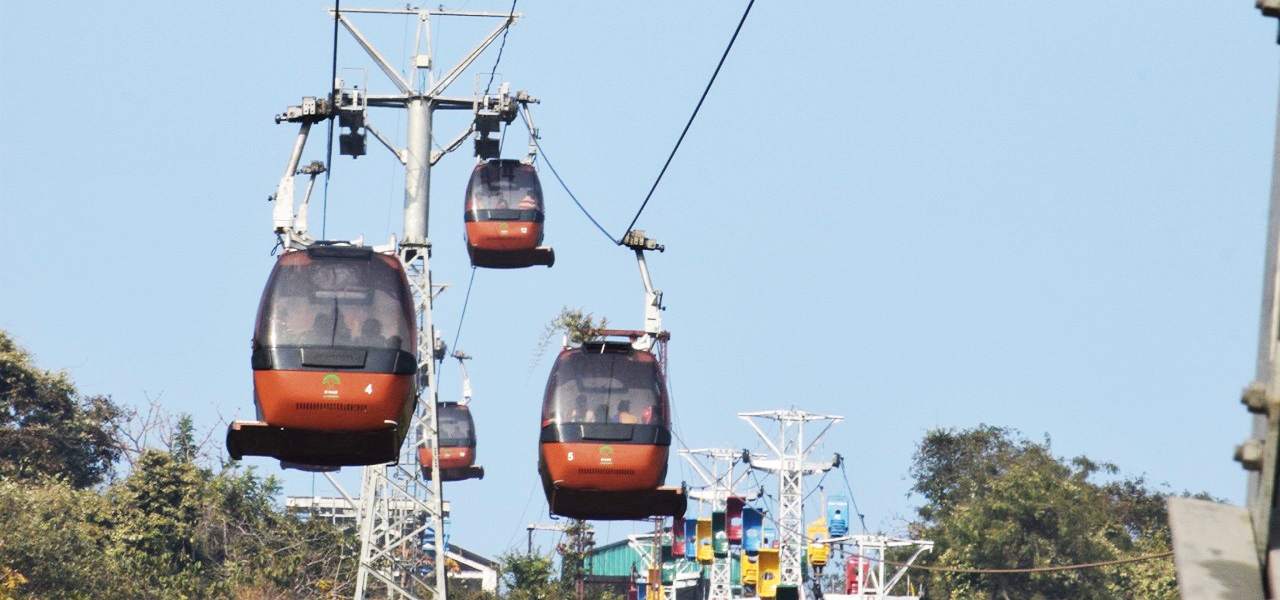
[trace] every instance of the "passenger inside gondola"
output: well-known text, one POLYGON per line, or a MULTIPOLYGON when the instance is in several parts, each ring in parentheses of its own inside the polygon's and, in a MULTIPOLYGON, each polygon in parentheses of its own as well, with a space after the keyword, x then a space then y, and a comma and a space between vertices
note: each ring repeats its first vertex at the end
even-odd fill
POLYGON ((357 340, 357 345, 369 347, 382 347, 386 345, 386 339, 382 334, 382 326, 381 322, 374 318, 366 318, 362 324, 359 338, 357 340))
POLYGON ((531 168, 521 165, 519 169, 507 165, 502 165, 479 171, 480 180, 472 185, 472 194, 467 205, 467 210, 503 210, 507 209, 528 210, 539 210, 541 206, 536 177, 531 168))
POLYGON ((614 416, 614 422, 622 424, 635 424, 640 422, 637 416, 630 412, 631 408, 629 400, 621 400, 618 405, 618 409, 614 416))
POLYGON ((574 405, 567 418, 567 422, 592 422, 596 420, 594 411, 588 409, 586 396, 579 393, 575 399, 574 405))
POLYGON ((335 319, 332 313, 325 311, 315 315, 312 327, 307 340, 307 344, 318 345, 332 345, 347 337, 345 324, 335 319))

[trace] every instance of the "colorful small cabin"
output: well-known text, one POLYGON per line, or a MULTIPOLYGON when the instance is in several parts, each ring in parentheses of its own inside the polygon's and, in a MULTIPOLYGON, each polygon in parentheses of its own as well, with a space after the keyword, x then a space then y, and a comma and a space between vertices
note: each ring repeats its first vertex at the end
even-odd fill
POLYGON ((760 598, 776 598, 780 577, 778 549, 774 548, 762 548, 758 555, 758 577, 757 592, 760 598))
POLYGON ((715 557, 720 558, 724 557, 728 555, 729 545, 726 528, 726 524, 727 520, 725 511, 713 511, 712 516, 713 553, 715 557))
POLYGON ((763 514, 757 509, 749 507, 744 507, 742 514, 743 526, 743 540, 742 544, 744 552, 750 554, 758 553, 762 546, 761 540, 762 534, 763 514))
POLYGON ((727 538, 730 544, 741 544, 743 536, 743 517, 742 517, 745 501, 742 497, 731 496, 727 499, 726 508, 727 525, 726 530, 727 538))
POLYGON ((826 565, 829 555, 829 546, 819 541, 829 537, 825 521, 824 519, 819 519, 809 524, 807 529, 808 547, 808 557, 809 563, 815 567, 822 567, 826 565))
POLYGON ((758 582, 758 555, 744 553, 741 556, 740 560, 741 566, 741 582, 745 585, 756 585, 758 582))
POLYGON ((827 499, 826 514, 830 536, 837 537, 849 534, 849 522, 848 517, 849 499, 843 496, 834 496, 827 499))
POLYGON ((696 559, 698 550, 697 519, 684 519, 685 531, 685 545, 686 549, 685 554, 686 558, 692 560, 696 559))
POLYGON ((712 518, 699 518, 697 521, 697 537, 698 545, 696 557, 699 563, 710 564, 714 558, 712 523, 712 518))
POLYGON ((686 555, 685 551, 686 547, 686 526, 683 516, 675 516, 673 520, 671 531, 672 539, 672 551, 673 557, 682 558, 686 555))

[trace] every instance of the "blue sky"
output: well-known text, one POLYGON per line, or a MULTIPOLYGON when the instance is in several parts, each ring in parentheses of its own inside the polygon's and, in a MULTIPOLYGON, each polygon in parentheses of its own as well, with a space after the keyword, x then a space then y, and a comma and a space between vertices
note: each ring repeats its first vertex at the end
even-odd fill
MULTIPOLYGON (((1242 504, 1245 474, 1230 456, 1250 427, 1238 393, 1253 377, 1277 96, 1276 25, 1247 2, 907 3, 902 2, 757 2, 700 116, 637 226, 668 249, 648 258, 655 285, 666 293, 672 387, 680 438, 690 447, 761 448, 738 412, 794 407, 843 416, 820 452, 845 454, 852 493, 871 530, 898 533, 915 512, 908 473, 916 442, 932 427, 1008 426, 1038 441, 1049 435, 1056 454, 1110 461, 1168 491, 1203 491, 1242 504)), ((0 3, 0 108, 6 116, 0 151, 0 323, 48 369, 69 371, 82 392, 191 414, 220 441, 224 420, 252 418, 249 342, 258 297, 273 260, 269 203, 297 130, 271 119, 302 97, 326 92, 333 29, 322 2, 229 2, 216 5, 144 2, 117 4, 0 3)), ((554 269, 477 272, 463 319, 470 270, 462 241, 462 193, 473 158, 465 146, 432 171, 433 280, 452 285, 437 301, 436 324, 469 355, 485 480, 449 485, 455 542, 491 556, 525 543, 525 525, 548 520, 535 471, 539 398, 553 351, 534 361, 540 335, 563 306, 580 307, 623 327, 640 327, 643 292, 631 253, 613 246, 583 217, 544 166, 547 158, 610 234, 621 236, 659 171, 745 8, 744 2, 618 4, 522 1, 498 69, 505 80, 537 97, 554 269)), ((335 159, 323 224, 330 237, 384 241, 400 230, 403 175, 372 139, 368 157, 335 159)), ((357 21, 393 62, 403 65, 413 30, 405 21, 383 17, 357 21)), ((479 38, 481 26, 445 18, 435 29, 438 63, 450 65, 479 38)), ((390 89, 345 33, 338 65, 368 69, 373 91, 390 89)), ((325 480, 288 472, 289 494, 331 494, 325 480)), ((465 97, 496 58, 496 44, 450 92, 465 97)), ((405 117, 390 110, 373 113, 374 126, 401 141, 405 117)), ((465 126, 465 115, 437 113, 436 137, 449 140, 465 126)), ((440 397, 458 397, 456 366, 445 363, 440 397)), ((598 541, 646 527, 601 523, 598 541)), ((447 7, 505 11, 509 2, 472 2, 447 7)), ((668 483, 697 477, 673 458, 668 483)), ((525 132, 516 126, 505 155, 521 154, 525 132)), ((263 473, 281 473, 275 461, 249 459, 263 473)), ((838 473, 823 482, 828 492, 845 488, 838 473)), ((316 136, 303 160, 323 158, 316 136)))

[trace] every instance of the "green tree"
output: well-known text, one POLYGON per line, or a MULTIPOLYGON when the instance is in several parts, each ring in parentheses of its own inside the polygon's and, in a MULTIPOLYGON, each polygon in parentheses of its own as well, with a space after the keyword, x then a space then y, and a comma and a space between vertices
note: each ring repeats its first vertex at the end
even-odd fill
POLYGON ((574 597, 581 598, 585 597, 585 577, 588 573, 586 559, 594 546, 594 537, 592 528, 585 520, 574 519, 564 531, 564 540, 556 547, 561 557, 561 575, 560 580, 568 588, 573 590, 574 597))
POLYGON ((195 466, 167 452, 150 449, 141 456, 134 470, 122 484, 113 489, 111 495, 119 513, 117 527, 124 543, 120 549, 125 563, 132 566, 134 578, 144 582, 149 589, 164 590, 189 596, 208 593, 207 582, 203 575, 213 567, 212 561, 199 541, 199 531, 203 514, 203 473, 195 466))
POLYGON ((499 557, 502 581, 505 588, 507 600, 562 600, 568 596, 567 590, 553 578, 554 567, 551 555, 525 554, 514 550, 499 557))
POLYGON ((607 318, 602 317, 597 321, 592 314, 579 309, 571 309, 565 306, 559 315, 548 324, 539 340, 530 369, 537 365, 541 360, 556 333, 563 332, 568 336, 568 341, 573 344, 580 344, 597 339, 601 330, 607 328, 608 322, 607 318))
POLYGON ((39 483, 0 479, 0 523, 4 524, 0 536, 0 591, 7 579, 10 589, 0 592, 0 598, 96 598, 105 599, 146 597, 145 589, 130 577, 127 566, 117 559, 118 532, 114 528, 113 509, 106 497, 92 490, 77 490, 65 481, 49 480, 39 483))
POLYGON ((189 414, 172 419, 151 411, 139 424, 136 412, 122 413, 105 398, 80 400, 67 374, 52 375, 32 368, 30 357, 0 331, 0 525, 0 598, 91 598, 104 600, 162 598, 349 598, 353 588, 357 547, 354 532, 320 520, 309 521, 279 509, 273 500, 281 489, 274 477, 262 478, 234 463, 209 468, 189 414), (102 482, 119 454, 116 437, 132 429, 145 434, 131 437, 131 471, 101 490, 87 487, 102 482), (163 448, 147 447, 148 431, 170 431, 163 448))
POLYGON ((924 497, 915 529, 937 545, 921 562, 960 570, 1029 569, 1023 573, 933 572, 924 576, 932 598, 1177 598, 1177 590, 1170 559, 1109 567, 1059 571, 1035 571, 1031 569, 1098 562, 1169 550, 1171 543, 1163 512, 1164 495, 1148 490, 1141 479, 1128 479, 1101 485, 1089 481, 1096 474, 1113 475, 1119 471, 1113 464, 1099 464, 1082 457, 1067 462, 1053 457, 1048 439, 1041 445, 1019 437, 1012 430, 982 425, 969 431, 939 430, 930 431, 918 447, 911 473, 917 482, 912 489, 924 497))
POLYGON ((61 477, 77 489, 93 486, 105 480, 121 453, 115 435, 121 410, 107 396, 80 397, 66 372, 53 373, 37 369, 28 354, 6 332, 0 331, 0 476, 21 479, 61 477))

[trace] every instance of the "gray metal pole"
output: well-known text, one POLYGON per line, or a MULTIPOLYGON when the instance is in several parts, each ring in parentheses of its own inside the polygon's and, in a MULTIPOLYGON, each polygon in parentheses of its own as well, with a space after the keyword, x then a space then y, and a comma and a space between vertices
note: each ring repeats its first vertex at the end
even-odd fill
POLYGON ((436 600, 447 600, 445 528, 441 479, 439 465, 437 391, 434 352, 435 348, 428 225, 430 166, 430 146, 433 102, 421 96, 415 96, 408 100, 408 129, 405 174, 406 179, 404 229, 404 246, 426 246, 417 253, 423 262, 421 274, 426 280, 422 288, 426 293, 420 324, 419 337, 425 337, 425 343, 420 341, 419 346, 424 355, 419 357, 427 380, 422 389, 422 400, 427 403, 427 414, 431 431, 430 444, 432 455, 432 509, 436 518, 435 553, 436 600))
POLYGON ((408 130, 406 151, 405 178, 404 240, 405 245, 423 245, 427 243, 428 219, 430 140, 432 123, 431 102, 426 97, 416 96, 407 102, 408 115, 407 126, 408 130))

